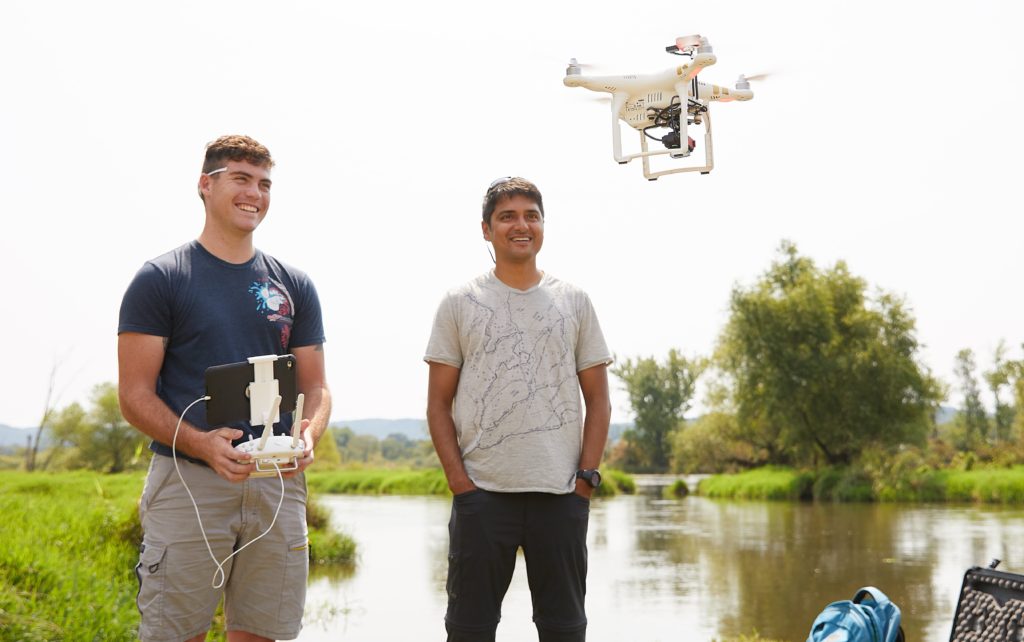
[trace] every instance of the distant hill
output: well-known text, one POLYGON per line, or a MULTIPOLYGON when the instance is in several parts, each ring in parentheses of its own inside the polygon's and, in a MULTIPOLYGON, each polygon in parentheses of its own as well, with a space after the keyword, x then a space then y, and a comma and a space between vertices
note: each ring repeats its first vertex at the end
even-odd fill
MULTIPOLYGON (((389 434, 400 433, 414 440, 430 439, 425 419, 363 419, 336 421, 330 422, 333 428, 350 427, 354 433, 372 435, 380 439, 386 438, 389 434)), ((609 441, 613 442, 619 439, 623 431, 633 427, 633 423, 612 423, 609 428, 609 441)))
POLYGON ((934 420, 936 425, 942 425, 953 420, 959 411, 957 408, 948 406, 940 405, 935 414, 934 420))
POLYGON ((0 424, 0 448, 21 447, 25 447, 30 434, 34 439, 34 430, 26 428, 17 428, 6 425, 0 424))
POLYGON ((368 419, 359 419, 336 421, 331 422, 331 427, 335 428, 350 427, 354 433, 374 436, 382 440, 391 434, 397 433, 402 434, 413 440, 429 439, 429 435, 425 420, 408 418, 404 419, 383 419, 372 418, 368 419))

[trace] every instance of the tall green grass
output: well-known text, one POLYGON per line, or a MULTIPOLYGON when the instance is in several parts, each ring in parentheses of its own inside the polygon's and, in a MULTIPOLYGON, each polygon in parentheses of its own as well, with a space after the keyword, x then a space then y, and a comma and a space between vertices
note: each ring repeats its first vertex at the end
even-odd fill
POLYGON ((947 471, 944 476, 946 501, 964 501, 994 503, 1024 503, 1024 467, 1017 466, 1009 469, 985 469, 966 471, 947 471))
MULTIPOLYGON (((0 471, 0 628, 0 640, 36 641, 65 640, 135 640, 139 617, 135 601, 138 586, 134 571, 142 535, 136 506, 146 476, 143 472, 109 475, 83 471, 57 474, 0 471)), ((325 513, 312 492, 307 506, 312 562, 316 564, 353 564, 357 545, 349 536, 329 530, 325 513)), ((211 639, 223 639, 223 622, 212 630, 211 639)))
POLYGON ((801 471, 779 467, 767 467, 730 475, 717 475, 702 480, 698 487, 698 494, 716 498, 778 500, 810 499, 834 501, 931 502, 966 502, 1016 504, 1024 503, 1024 465, 1007 468, 987 468, 968 470, 935 469, 924 466, 870 472, 855 468, 825 468, 814 471, 801 471))
POLYGON ((721 498, 768 500, 789 500, 808 499, 812 497, 813 476, 809 473, 778 467, 766 467, 730 475, 717 475, 703 479, 698 485, 698 492, 706 497, 721 498))
POLYGON ((24 473, 0 471, 0 593, 0 630, 6 640, 135 640, 138 618, 134 600, 137 585, 133 569, 137 560, 138 524, 135 507, 143 482, 143 474, 104 476, 86 472, 66 474, 24 473))
POLYGON ((600 497, 612 496, 620 493, 625 494, 635 494, 636 490, 636 486, 634 478, 627 473, 616 469, 608 469, 602 471, 602 484, 598 488, 595 494, 600 497))
POLYGON ((374 469, 358 469, 323 471, 310 471, 307 476, 307 482, 310 489, 320 493, 345 494, 437 495, 444 495, 449 492, 446 479, 442 470, 438 468, 416 470, 374 469))

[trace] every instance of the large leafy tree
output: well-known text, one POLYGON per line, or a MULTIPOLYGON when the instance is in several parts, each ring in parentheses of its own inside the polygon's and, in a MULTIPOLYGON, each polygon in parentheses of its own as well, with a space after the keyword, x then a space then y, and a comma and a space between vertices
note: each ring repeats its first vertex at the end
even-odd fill
POLYGON ((673 348, 664 363, 659 363, 652 357, 648 358, 628 359, 611 371, 624 382, 635 417, 635 427, 624 435, 636 448, 643 460, 643 467, 658 471, 667 471, 672 446, 671 437, 691 403, 697 379, 705 366, 704 359, 688 359, 673 348))
POLYGON ((924 441, 934 407, 944 395, 942 387, 916 358, 919 348, 913 319, 901 299, 884 292, 869 300, 865 281, 850 274, 843 261, 828 269, 819 269, 811 259, 800 256, 794 243, 782 242, 778 258, 756 284, 748 288, 737 286, 731 294, 730 318, 720 339, 717 361, 730 383, 730 399, 736 413, 740 433, 755 446, 769 453, 769 459, 782 463, 809 463, 822 460, 830 464, 848 463, 867 445, 891 445, 924 441))
POLYGON ((102 470, 113 473, 120 472, 136 464, 148 439, 128 423, 121 414, 116 386, 111 383, 104 383, 96 386, 93 391, 91 400, 93 405, 89 412, 87 422, 78 444, 80 454, 91 468, 102 470))
POLYGON ((91 407, 87 410, 75 403, 54 414, 48 424, 54 439, 53 454, 59 452, 66 466, 87 468, 112 473, 121 472, 139 464, 148 439, 125 421, 120 411, 116 386, 112 383, 103 383, 94 387, 91 397, 91 407))

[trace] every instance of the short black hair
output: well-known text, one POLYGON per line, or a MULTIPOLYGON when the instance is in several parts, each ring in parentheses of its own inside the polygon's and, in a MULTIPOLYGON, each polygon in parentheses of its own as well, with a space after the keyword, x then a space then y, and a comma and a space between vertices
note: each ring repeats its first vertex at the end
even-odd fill
POLYGON ((526 179, 519 177, 506 177, 495 181, 491 184, 485 194, 482 207, 482 220, 489 226, 491 222, 491 217, 499 201, 503 198, 519 195, 524 196, 534 201, 537 205, 543 218, 544 214, 542 196, 536 185, 526 179))

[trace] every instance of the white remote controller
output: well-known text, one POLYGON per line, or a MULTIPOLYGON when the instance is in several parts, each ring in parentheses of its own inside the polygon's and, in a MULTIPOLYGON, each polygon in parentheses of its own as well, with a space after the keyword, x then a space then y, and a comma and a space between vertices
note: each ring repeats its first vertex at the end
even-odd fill
MULTIPOLYGON (((292 436, 272 435, 272 425, 264 425, 264 434, 259 440, 253 438, 236 446, 237 452, 250 456, 255 464, 255 470, 249 477, 262 477, 273 476, 279 472, 286 472, 298 469, 298 460, 303 456, 305 444, 299 437, 302 420, 304 395, 300 393, 297 398, 292 431, 292 436)), ((279 395, 274 402, 268 416, 273 418, 280 403, 279 395)))
POLYGON ((287 472, 298 468, 298 459, 302 457, 304 450, 304 444, 301 439, 293 445, 293 437, 283 436, 271 436, 266 441, 254 439, 240 444, 235 448, 239 453, 251 456, 255 463, 255 470, 249 477, 275 476, 278 470, 287 472))

